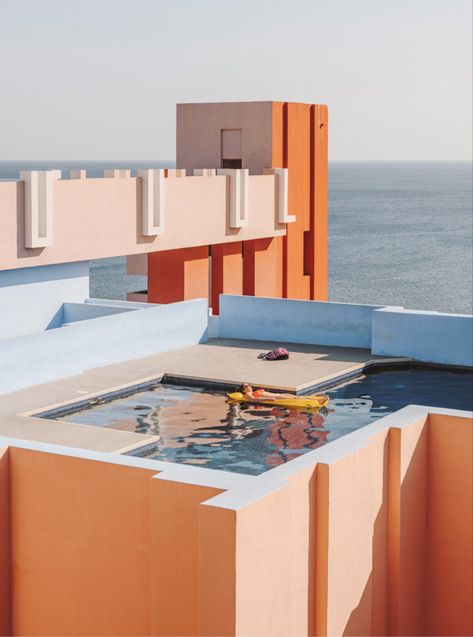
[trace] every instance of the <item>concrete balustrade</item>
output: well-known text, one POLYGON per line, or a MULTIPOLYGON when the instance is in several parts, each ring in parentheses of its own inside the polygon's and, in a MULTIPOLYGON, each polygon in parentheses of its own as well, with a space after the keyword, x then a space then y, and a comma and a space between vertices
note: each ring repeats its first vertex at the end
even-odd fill
POLYGON ((104 179, 88 179, 80 170, 73 179, 61 180, 55 171, 21 173, 26 185, 15 182, 0 182, 0 208, 2 212, 2 231, 0 235, 0 270, 108 257, 118 255, 139 254, 283 236, 286 232, 286 226, 280 223, 280 212, 275 196, 276 175, 248 175, 248 171, 234 171, 234 178, 218 175, 185 176, 184 169, 165 179, 161 170, 141 171, 138 177, 129 177, 129 171, 112 169, 104 179), (18 215, 18 209, 26 213, 18 215))

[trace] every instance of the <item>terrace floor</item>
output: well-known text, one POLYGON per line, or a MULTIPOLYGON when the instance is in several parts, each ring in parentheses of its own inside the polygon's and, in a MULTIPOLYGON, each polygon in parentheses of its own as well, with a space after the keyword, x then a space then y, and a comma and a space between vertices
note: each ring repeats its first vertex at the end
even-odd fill
POLYGON ((26 439, 97 451, 120 452, 155 441, 156 437, 124 431, 73 424, 34 417, 31 413, 93 397, 104 393, 161 377, 165 374, 186 378, 202 379, 235 384, 248 382, 254 385, 294 392, 298 392, 320 383, 362 370, 367 363, 381 361, 386 359, 372 356, 369 350, 277 343, 290 351, 290 358, 285 361, 265 361, 257 358, 258 353, 269 350, 276 345, 268 342, 230 339, 210 339, 208 343, 193 346, 112 365, 88 370, 79 375, 23 389, 0 397, 0 436, 26 439))

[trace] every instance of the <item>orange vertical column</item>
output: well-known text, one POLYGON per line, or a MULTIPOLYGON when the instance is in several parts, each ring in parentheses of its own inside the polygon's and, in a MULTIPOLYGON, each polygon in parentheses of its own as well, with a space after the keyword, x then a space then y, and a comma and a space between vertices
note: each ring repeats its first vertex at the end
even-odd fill
POLYGON ((310 273, 311 289, 311 298, 315 300, 327 300, 328 296, 328 110, 326 105, 312 105, 311 110, 311 190, 310 249, 311 269, 310 273))
POLYGON ((282 237, 276 237, 274 238, 262 239, 246 241, 244 247, 244 264, 243 293, 247 295, 273 297, 280 298, 282 294, 282 237))
MULTIPOLYGON (((282 297, 283 293, 283 236, 271 238, 245 241, 243 251, 243 262, 244 266, 243 279, 243 294, 248 295, 274 297, 282 297)), ((267 167, 284 167, 284 102, 272 102, 272 113, 271 166, 267 167)))
POLYGON ((195 298, 209 298, 209 273, 208 246, 148 253, 148 303, 170 303, 195 298))
POLYGON ((8 448, 4 447, 0 449, 0 566, 0 635, 12 635, 11 616, 11 555, 12 551, 11 542, 10 496, 10 454, 8 448))
POLYGON ((234 242, 236 243, 219 244, 211 246, 211 306, 214 314, 219 314, 219 295, 223 293, 241 295, 243 292, 243 267, 242 242, 234 242))
POLYGON ((285 141, 284 145, 285 165, 289 170, 288 201, 289 213, 296 215, 296 222, 287 225, 287 234, 284 240, 284 296, 288 298, 303 299, 310 299, 310 272, 307 267, 307 259, 305 253, 307 242, 307 234, 310 230, 310 105, 306 104, 288 103, 285 107, 284 129, 285 141))

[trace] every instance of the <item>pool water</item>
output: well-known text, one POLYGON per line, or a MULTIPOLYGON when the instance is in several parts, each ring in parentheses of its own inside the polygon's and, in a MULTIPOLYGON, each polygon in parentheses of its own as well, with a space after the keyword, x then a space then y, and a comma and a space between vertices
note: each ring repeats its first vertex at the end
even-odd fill
POLYGON ((221 393, 212 393, 201 389, 162 385, 108 403, 100 404, 60 418, 65 421, 160 436, 158 448, 146 457, 166 461, 196 465, 236 472, 257 475, 362 427, 409 404, 469 410, 473 410, 473 373, 413 369, 373 373, 356 379, 325 392, 330 398, 328 408, 316 413, 252 404, 229 404, 221 393))

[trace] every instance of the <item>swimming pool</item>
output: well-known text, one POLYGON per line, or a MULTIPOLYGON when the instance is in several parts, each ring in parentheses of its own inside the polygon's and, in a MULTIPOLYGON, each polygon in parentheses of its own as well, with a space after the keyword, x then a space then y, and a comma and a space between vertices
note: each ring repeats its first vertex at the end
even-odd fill
POLYGON ((168 385, 160 385, 122 398, 96 405, 56 419, 65 421, 159 436, 158 448, 147 453, 145 457, 236 472, 257 475, 362 427, 409 404, 416 404, 469 410, 473 409, 473 373, 419 369, 378 372, 359 377, 326 392, 330 399, 328 408, 316 413, 252 404, 229 404, 223 394, 196 388, 168 385))

